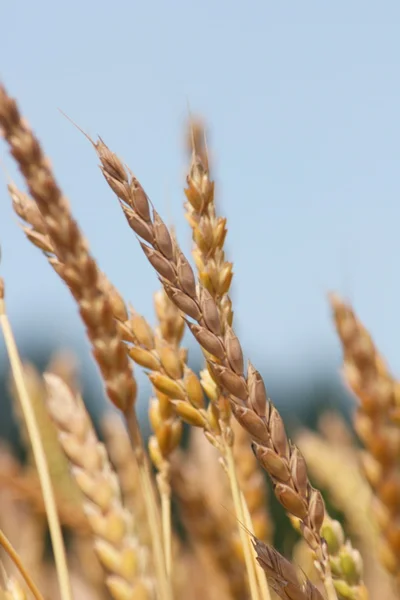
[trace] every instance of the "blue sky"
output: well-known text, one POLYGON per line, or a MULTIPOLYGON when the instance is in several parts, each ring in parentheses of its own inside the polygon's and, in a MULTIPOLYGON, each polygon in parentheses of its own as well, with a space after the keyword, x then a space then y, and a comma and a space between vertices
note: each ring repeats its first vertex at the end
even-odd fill
MULTIPOLYGON (((311 2, 204 0, 200 3, 177 0, 49 2, 5 2, 1 10, 0 77, 15 96, 51 158, 56 174, 101 266, 138 310, 152 319, 151 293, 157 289, 157 281, 126 224, 116 201, 104 183, 90 145, 56 109, 61 108, 92 135, 98 134, 132 167, 161 214, 174 224, 185 251, 190 249, 190 236, 182 211, 186 159, 183 149, 183 128, 189 103, 193 112, 203 114, 209 127, 220 212, 229 218, 228 255, 236 263, 233 293, 238 331, 248 356, 292 376, 319 368, 326 360, 339 361, 339 350, 325 298, 330 288, 350 297, 395 370, 400 371, 400 287, 399 282, 400 166, 400 3, 396 1, 311 2)), ((42 256, 26 242, 12 213, 3 177, 0 173, 0 236, 3 253, 1 273, 6 279, 9 311, 21 342, 29 330, 31 338, 54 334, 61 344, 83 342, 83 331, 73 302, 42 256)), ((1 144, 0 160, 14 178, 13 164, 1 144)))

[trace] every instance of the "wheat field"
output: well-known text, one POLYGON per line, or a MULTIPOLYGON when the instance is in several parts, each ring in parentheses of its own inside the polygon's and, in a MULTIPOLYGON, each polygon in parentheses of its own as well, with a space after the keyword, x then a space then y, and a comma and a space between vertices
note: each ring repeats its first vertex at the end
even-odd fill
POLYGON ((10 363, 15 409, 29 459, 23 464, 5 444, 0 450, 0 598, 9 599, 35 598, 139 600, 208 599, 237 600, 335 600, 400 599, 400 387, 350 303, 331 293, 332 322, 343 348, 342 378, 354 397, 353 429, 336 413, 322 415, 317 433, 301 428, 289 440, 282 417, 267 393, 268 384, 250 361, 245 364, 241 343, 235 332, 234 308, 230 295, 234 264, 224 255, 228 221, 217 212, 204 126, 200 120, 192 119, 188 127, 188 164, 183 206, 193 242, 192 261, 182 251, 174 231, 168 227, 130 168, 101 139, 93 140, 85 134, 105 180, 123 212, 129 228, 159 280, 159 290, 153 297, 155 324, 147 322, 120 293, 100 269, 60 187, 40 143, 7 90, 0 86, 0 132, 25 181, 24 191, 9 180, 8 195, 26 238, 39 250, 72 295, 84 325, 110 407, 98 432, 90 419, 71 357, 61 351, 54 356, 43 373, 21 361, 6 310, 7 281, 0 280, 0 323, 10 363), (270 513, 270 489, 297 533, 297 541, 283 556, 273 545, 280 534, 270 513), (151 437, 144 439, 137 416, 137 386, 134 369, 143 369, 152 386, 152 397, 147 400, 151 437), (187 329, 201 348, 205 364, 198 373, 190 368, 182 339, 187 329), (339 520, 329 515, 328 504, 344 516, 339 520))

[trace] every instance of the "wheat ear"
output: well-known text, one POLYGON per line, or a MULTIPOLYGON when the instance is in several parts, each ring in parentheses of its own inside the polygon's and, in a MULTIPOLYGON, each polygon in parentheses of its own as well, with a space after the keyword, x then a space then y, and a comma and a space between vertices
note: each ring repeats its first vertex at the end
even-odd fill
POLYGON ((11 153, 17 162, 29 188, 29 192, 36 203, 44 222, 45 230, 51 241, 54 253, 59 261, 64 280, 68 285, 79 306, 81 316, 87 328, 87 332, 92 344, 94 355, 102 373, 109 398, 118 408, 124 411, 130 410, 134 403, 136 394, 136 384, 114 322, 108 299, 102 291, 99 282, 98 270, 95 262, 88 252, 88 246, 71 214, 68 202, 58 186, 38 141, 20 114, 15 101, 8 96, 4 88, 0 87, 0 124, 4 138, 9 144, 11 153))
POLYGON ((135 533, 132 515, 123 508, 118 479, 109 462, 105 446, 99 442, 81 398, 73 394, 66 384, 58 377, 52 374, 46 374, 45 379, 47 390, 47 405, 52 418, 58 430, 60 443, 71 465, 72 473, 79 488, 85 496, 84 507, 94 538, 94 547, 101 563, 108 573, 106 580, 106 584, 114 600, 122 600, 126 598, 142 598, 149 599, 154 597, 154 584, 145 571, 148 558, 148 550, 140 545, 135 533))
MULTIPOLYGON (((148 199, 139 183, 133 176, 129 178, 123 165, 116 155, 111 152, 103 142, 99 141, 94 146, 101 162, 101 169, 109 185, 120 196, 121 204, 131 228, 154 248, 142 243, 142 248, 161 276, 165 291, 180 310, 194 318, 201 319, 200 304, 195 300, 196 294, 195 278, 192 269, 159 215, 153 208, 153 220, 150 216, 150 208, 148 199), (182 289, 175 288, 170 284, 178 271, 181 278, 182 289)), ((219 446, 224 457, 239 520, 244 523, 245 518, 240 491, 238 487, 231 448, 233 439, 228 426, 221 432, 219 417, 212 419, 214 410, 212 403, 208 420, 205 411, 184 401, 185 396, 177 386, 172 386, 161 374, 155 377, 150 374, 150 380, 159 390, 170 396, 180 417, 191 424, 205 429, 211 442, 219 446)), ((258 597, 255 569, 250 546, 244 532, 240 531, 248 567, 249 583, 254 600, 258 597)), ((207 314, 211 322, 220 323, 218 310, 212 297, 205 288, 201 288, 203 307, 209 306, 210 310, 207 314)), ((202 344, 204 350, 210 353, 210 348, 202 344)), ((194 324, 189 323, 189 328, 193 331, 194 324)))
POLYGON ((254 451, 261 465, 271 475, 276 496, 287 510, 302 521, 303 535, 315 552, 324 577, 330 577, 325 544, 320 535, 320 531, 325 513, 321 494, 309 484, 305 462, 298 449, 288 442, 281 416, 267 397, 264 384, 260 374, 249 364, 247 379, 244 374, 243 356, 239 340, 230 327, 226 328, 225 337, 221 336, 221 325, 217 307, 209 292, 200 285, 197 292, 193 270, 158 214, 153 209, 153 220, 150 215, 150 203, 141 185, 132 174, 129 178, 120 160, 100 140, 95 147, 101 162, 103 174, 111 188, 118 196, 130 226, 147 244, 140 242, 144 253, 159 275, 166 292, 178 308, 198 324, 188 321, 188 326, 196 339, 206 352, 208 364, 216 381, 229 395, 234 416, 249 433, 253 442, 254 451))
MULTIPOLYGON (((199 121, 192 120, 190 124, 191 160, 185 193, 187 199, 186 208, 186 217, 191 227, 194 246, 192 253, 196 264, 199 280, 203 286, 208 291, 215 302, 219 314, 222 336, 227 328, 232 326, 233 318, 232 303, 229 296, 229 291, 233 276, 232 264, 225 259, 224 245, 227 232, 226 219, 217 215, 214 192, 214 183, 211 178, 205 130, 199 121)), ((252 570, 249 560, 253 557, 255 571, 263 596, 269 598, 264 576, 258 567, 250 540, 241 527, 237 529, 245 549, 245 557, 248 564, 248 569, 252 570)), ((229 401, 224 393, 217 389, 214 395, 219 399, 214 403, 222 425, 231 436, 229 401)), ((225 450, 229 470, 229 476, 232 481, 232 491, 235 495, 238 484, 237 465, 230 444, 225 450)), ((251 510, 247 504, 246 496, 241 493, 238 518, 244 517, 246 525, 254 534, 251 510)))
POLYGON ((343 373, 346 382, 360 402, 354 416, 354 428, 366 449, 362 460, 365 474, 374 494, 374 507, 377 520, 382 533, 382 542, 380 550, 381 561, 389 572, 400 582, 400 467, 399 463, 400 447, 400 429, 392 420, 392 411, 396 408, 400 390, 400 385, 390 374, 384 360, 377 350, 371 337, 349 304, 343 301, 336 295, 331 295, 330 299, 336 328, 343 347, 344 357, 343 373))

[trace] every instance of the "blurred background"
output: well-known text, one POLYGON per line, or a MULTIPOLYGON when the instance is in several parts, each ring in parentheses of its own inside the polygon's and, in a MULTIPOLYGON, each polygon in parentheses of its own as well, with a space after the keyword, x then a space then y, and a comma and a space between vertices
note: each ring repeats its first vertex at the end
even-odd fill
MULTIPOLYGON (((235 264, 233 291, 236 328, 248 356, 264 374, 272 399, 292 422, 305 416, 312 420, 326 406, 351 409, 339 376, 341 356, 327 301, 327 292, 334 289, 351 300, 394 370, 400 371, 398 344, 400 290, 397 263, 400 250, 399 224, 400 98, 399 2, 294 2, 203 0, 200 4, 181 0, 55 2, 37 0, 33 3, 6 3, 1 7, 0 77, 23 110, 51 158, 57 177, 102 269, 137 310, 153 322, 152 295, 159 285, 98 169, 96 156, 87 140, 58 112, 60 108, 92 136, 98 134, 132 168, 163 217, 175 227, 184 251, 190 252, 190 232, 183 215, 183 190, 188 163, 183 135, 190 111, 206 119, 220 213, 228 217, 227 255, 235 264)), ((70 348, 77 354, 89 404, 98 416, 106 403, 74 303, 41 254, 27 242, 10 207, 4 171, 21 183, 3 144, 0 155, 2 166, 0 207, 1 275, 5 278, 8 309, 22 355, 42 367, 55 348, 70 348)), ((8 363, 0 345, 1 403, 0 435, 12 436, 12 422, 7 402, 8 363)), ((146 380, 136 369, 140 383, 140 398, 144 421, 149 388, 146 380)), ((188 336, 192 367, 200 366, 200 356, 188 336)))

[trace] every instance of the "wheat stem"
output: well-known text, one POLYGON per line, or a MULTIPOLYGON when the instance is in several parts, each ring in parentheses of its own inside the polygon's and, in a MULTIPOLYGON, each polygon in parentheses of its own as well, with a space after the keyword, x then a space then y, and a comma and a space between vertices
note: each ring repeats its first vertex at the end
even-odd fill
POLYGON ((324 581, 323 580, 325 590, 327 595, 327 600, 338 600, 338 598, 335 587, 333 581, 332 577, 329 573, 329 575, 325 576, 324 581))
POLYGON ((242 505, 240 491, 236 475, 235 465, 231 448, 227 445, 226 452, 226 463, 228 476, 236 514, 238 521, 238 528, 241 541, 243 548, 244 555, 247 573, 248 575, 251 600, 261 600, 259 593, 255 571, 255 564, 250 547, 250 541, 243 527, 245 520, 245 513, 242 505))
POLYGON ((13 562, 16 566, 28 587, 32 593, 36 600, 44 600, 41 593, 33 581, 23 565, 20 558, 18 554, 4 533, 0 529, 0 544, 13 562))
POLYGON ((164 551, 166 568, 168 577, 172 576, 171 575, 172 569, 172 542, 171 519, 171 499, 170 492, 164 488, 160 490, 161 496, 162 525, 163 533, 164 551))
POLYGON ((165 567, 163 549, 162 545, 158 543, 161 527, 159 511, 155 491, 151 477, 150 466, 143 445, 136 414, 132 406, 124 412, 128 432, 131 442, 133 450, 137 458, 141 483, 145 499, 145 503, 148 519, 155 564, 160 595, 161 600, 172 600, 170 585, 167 577, 165 567))
POLYGON ((42 442, 23 376, 23 369, 11 326, 6 313, 4 298, 4 283, 0 279, 0 322, 17 390, 24 416, 37 468, 45 505, 54 554, 55 562, 62 600, 72 600, 72 594, 66 559, 66 554, 51 481, 42 442))
MULTIPOLYGON (((271 600, 271 598, 268 586, 265 575, 262 569, 259 564, 255 560, 256 572, 257 579, 263 600, 271 600)), ((247 529, 254 535, 254 528, 249 508, 245 498, 243 492, 241 492, 241 501, 244 513, 244 524, 247 529)), ((251 543, 252 552, 255 559, 255 552, 251 543)))

